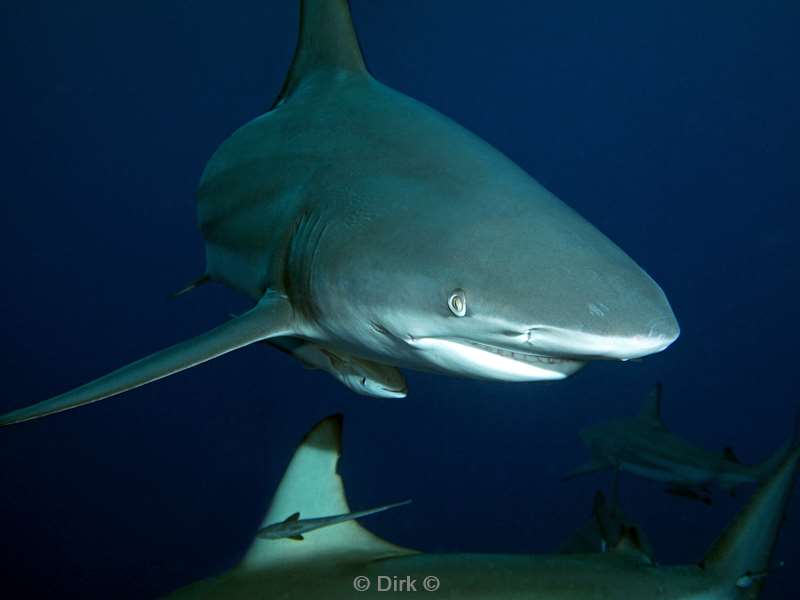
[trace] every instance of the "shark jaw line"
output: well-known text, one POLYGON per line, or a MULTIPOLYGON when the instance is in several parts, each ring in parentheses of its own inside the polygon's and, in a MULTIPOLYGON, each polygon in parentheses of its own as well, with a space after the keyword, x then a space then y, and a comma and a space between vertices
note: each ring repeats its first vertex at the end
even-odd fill
POLYGON ((449 372, 482 379, 510 381, 543 381, 564 379, 582 367, 584 363, 577 360, 518 351, 462 338, 430 337, 417 338, 409 337, 407 341, 409 345, 423 352, 428 361, 449 372))

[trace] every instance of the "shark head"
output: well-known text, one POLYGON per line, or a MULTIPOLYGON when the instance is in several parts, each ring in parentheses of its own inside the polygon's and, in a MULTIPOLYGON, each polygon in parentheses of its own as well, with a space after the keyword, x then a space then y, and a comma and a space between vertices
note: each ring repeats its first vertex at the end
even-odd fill
POLYGON ((631 360, 664 350, 679 336, 679 325, 662 290, 648 274, 598 230, 506 160, 491 156, 498 163, 491 168, 494 185, 488 184, 482 171, 473 185, 458 188, 457 197, 437 202, 425 187, 408 186, 404 203, 390 204, 391 214, 374 215, 363 230, 352 228, 345 245, 327 251, 327 280, 317 280, 327 304, 320 312, 332 316, 325 325, 356 346, 370 346, 374 356, 387 362, 401 355, 408 357, 405 366, 483 379, 522 381, 561 379, 579 370, 588 360, 631 360), (344 332, 338 323, 351 324, 344 332), (369 246, 369 253, 357 250, 369 246))

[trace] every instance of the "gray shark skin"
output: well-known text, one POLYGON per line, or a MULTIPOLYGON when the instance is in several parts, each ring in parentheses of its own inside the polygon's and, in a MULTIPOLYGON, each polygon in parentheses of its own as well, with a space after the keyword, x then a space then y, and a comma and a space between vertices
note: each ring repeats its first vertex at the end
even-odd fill
POLYGON ((596 490, 590 519, 582 526, 570 535, 558 548, 558 553, 571 554, 604 553, 611 551, 619 546, 625 536, 634 541, 641 552, 655 564, 655 557, 652 545, 649 539, 638 525, 634 524, 621 508, 619 501, 619 471, 616 470, 610 500, 601 490, 596 490))
MULTIPOLYGON (((788 500, 792 495, 800 454, 800 448, 789 455, 711 547, 700 564, 656 567, 629 535, 623 535, 615 548, 605 553, 536 555, 426 554, 391 544, 373 535, 353 520, 308 533, 302 543, 284 539, 264 540, 256 537, 240 563, 227 573, 177 590, 170 598, 281 598, 286 600, 355 597, 380 598, 393 592, 407 594, 409 589, 422 593, 438 584, 434 597, 478 599, 594 600, 656 598, 664 600, 755 600, 759 595, 788 500)), ((295 453, 269 507, 263 523, 273 523, 295 507, 305 514, 320 515, 349 511, 341 478, 337 472, 342 417, 327 417, 308 434, 295 453)))
POLYGON ((791 437, 770 457, 761 463, 753 465, 741 464, 729 449, 724 452, 709 451, 694 445, 672 433, 661 420, 662 386, 660 382, 649 394, 638 417, 616 419, 586 428, 580 432, 580 437, 591 454, 591 461, 566 474, 565 479, 607 469, 617 469, 666 484, 669 493, 711 503, 710 486, 717 485, 731 493, 740 484, 757 483, 768 477, 793 449, 797 440, 797 425, 791 437))
POLYGON ((256 536, 263 539, 280 539, 287 538, 300 541, 304 539, 303 534, 322 528, 357 519, 409 504, 411 500, 395 503, 365 510, 324 517, 308 519, 300 519, 300 512, 294 513, 284 520, 261 528, 256 536))
POLYGON ((186 290, 206 281, 221 282, 255 301, 254 309, 199 336, 156 353, 58 397, 0 416, 0 426, 28 420, 104 399, 196 365, 257 341, 286 336, 308 340, 331 350, 381 364, 489 380, 528 381, 562 379, 592 360, 627 360, 662 351, 679 336, 679 326, 660 286, 617 246, 493 147, 436 111, 376 81, 366 69, 345 0, 302 0, 300 35, 291 67, 273 108, 242 127, 221 145, 207 164, 198 189, 197 221, 206 245, 206 272, 186 290))

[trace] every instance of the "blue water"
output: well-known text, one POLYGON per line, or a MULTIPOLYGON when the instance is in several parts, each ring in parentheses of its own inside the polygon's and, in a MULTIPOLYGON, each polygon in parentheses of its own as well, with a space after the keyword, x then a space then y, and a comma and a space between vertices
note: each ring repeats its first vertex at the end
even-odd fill
MULTIPOLYGON (((665 382, 664 419, 673 430, 710 449, 732 445, 744 461, 762 460, 788 436, 797 398, 798 212, 800 169, 799 3, 788 2, 687 2, 555 3, 353 0, 353 14, 369 67, 380 80, 444 112, 497 146, 619 244, 663 286, 682 325, 682 336, 672 348, 641 363, 592 365, 564 383, 499 385, 409 372, 410 397, 391 401, 357 398, 327 375, 306 371, 288 357, 263 347, 250 347, 193 370, 99 404, 0 431, 0 528, 4 550, 3 585, 24 585, 27 597, 148 598, 233 565, 247 545, 296 443, 315 420, 339 410, 345 413, 345 454, 341 465, 354 509, 412 497, 414 504, 370 519, 368 527, 394 542, 431 551, 550 552, 589 515, 593 491, 611 482, 607 474, 562 483, 559 476, 586 459, 576 432, 597 420, 636 413, 651 384, 665 382)), ((203 245, 194 220, 194 190, 205 162, 224 137, 269 106, 281 85, 296 39, 296 6, 283 1, 116 3, 88 0, 74 4, 42 0, 3 6, 2 214, 3 411, 46 398, 164 346, 206 330, 248 304, 228 290, 213 285, 171 302, 167 295, 204 271, 203 245)), ((718 490, 713 508, 669 496, 655 483, 622 476, 622 503, 647 531, 662 563, 695 563, 753 490, 731 499, 718 490)), ((770 578, 765 598, 799 598, 800 519, 789 519, 774 556, 788 565, 770 578)))

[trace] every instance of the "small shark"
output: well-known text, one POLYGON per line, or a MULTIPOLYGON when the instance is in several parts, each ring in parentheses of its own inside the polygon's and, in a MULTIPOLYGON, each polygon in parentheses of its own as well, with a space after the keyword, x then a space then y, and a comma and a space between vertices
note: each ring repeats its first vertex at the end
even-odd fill
POLYGON ((212 280, 249 296, 254 308, 216 328, 130 364, 60 396, 0 416, 0 426, 25 421, 101 400, 197 365, 258 341, 286 337, 307 340, 322 348, 384 365, 490 380, 531 381, 565 379, 591 360, 630 360, 664 350, 679 336, 679 325, 661 288, 621 249, 492 146, 433 109, 378 82, 366 69, 346 0, 302 0, 297 48, 281 91, 270 109, 233 133, 212 156, 203 173, 197 194, 199 227, 206 244, 206 272, 183 291, 212 280))
POLYGON ((285 520, 262 527, 256 534, 258 538, 267 539, 281 539, 286 538, 298 541, 304 540, 303 534, 312 531, 381 512, 397 507, 409 504, 411 500, 404 501, 371 509, 331 516, 304 519, 300 519, 300 513, 296 512, 289 516, 285 520))
MULTIPOLYGON (((795 448, 782 462, 715 542, 700 563, 671 566, 656 566, 643 550, 634 530, 623 530, 616 545, 604 553, 534 555, 472 554, 427 554, 392 544, 374 535, 352 520, 308 533, 303 544, 284 539, 264 540, 256 536, 241 562, 224 574, 179 589, 169 598, 225 599, 280 598, 287 600, 382 598, 389 592, 401 593, 435 591, 435 598, 469 600, 534 598, 544 600, 627 600, 653 598, 661 600, 756 600, 764 584, 774 544, 789 500, 792 496, 800 451, 795 448)), ((349 513, 343 482, 336 470, 340 455, 341 415, 324 419, 305 438, 293 456, 262 522, 273 523, 292 510, 312 514, 349 513)))
POLYGON ((642 552, 655 564, 655 558, 652 545, 649 539, 639 527, 631 521, 623 511, 619 503, 619 471, 615 471, 614 479, 610 502, 601 490, 596 490, 590 519, 561 544, 557 552, 567 554, 585 554, 595 552, 608 552, 617 547, 625 536, 637 540, 636 544, 642 552))
POLYGON ((306 340, 288 337, 268 340, 262 343, 273 347, 297 359, 308 369, 319 369, 328 373, 358 395, 382 398, 404 398, 407 394, 407 384, 401 372, 396 368, 365 360, 347 353, 330 349, 306 340))
POLYGON ((661 418, 662 386, 659 382, 648 395, 638 417, 617 419, 586 428, 580 432, 580 437, 591 453, 591 460, 567 474, 564 479, 607 469, 617 469, 667 484, 666 491, 674 495, 698 500, 711 505, 711 486, 716 485, 731 493, 741 484, 759 482, 771 474, 792 450, 798 437, 797 424, 793 435, 771 457, 756 465, 742 464, 729 447, 722 452, 709 451, 693 445, 669 431, 661 418))

